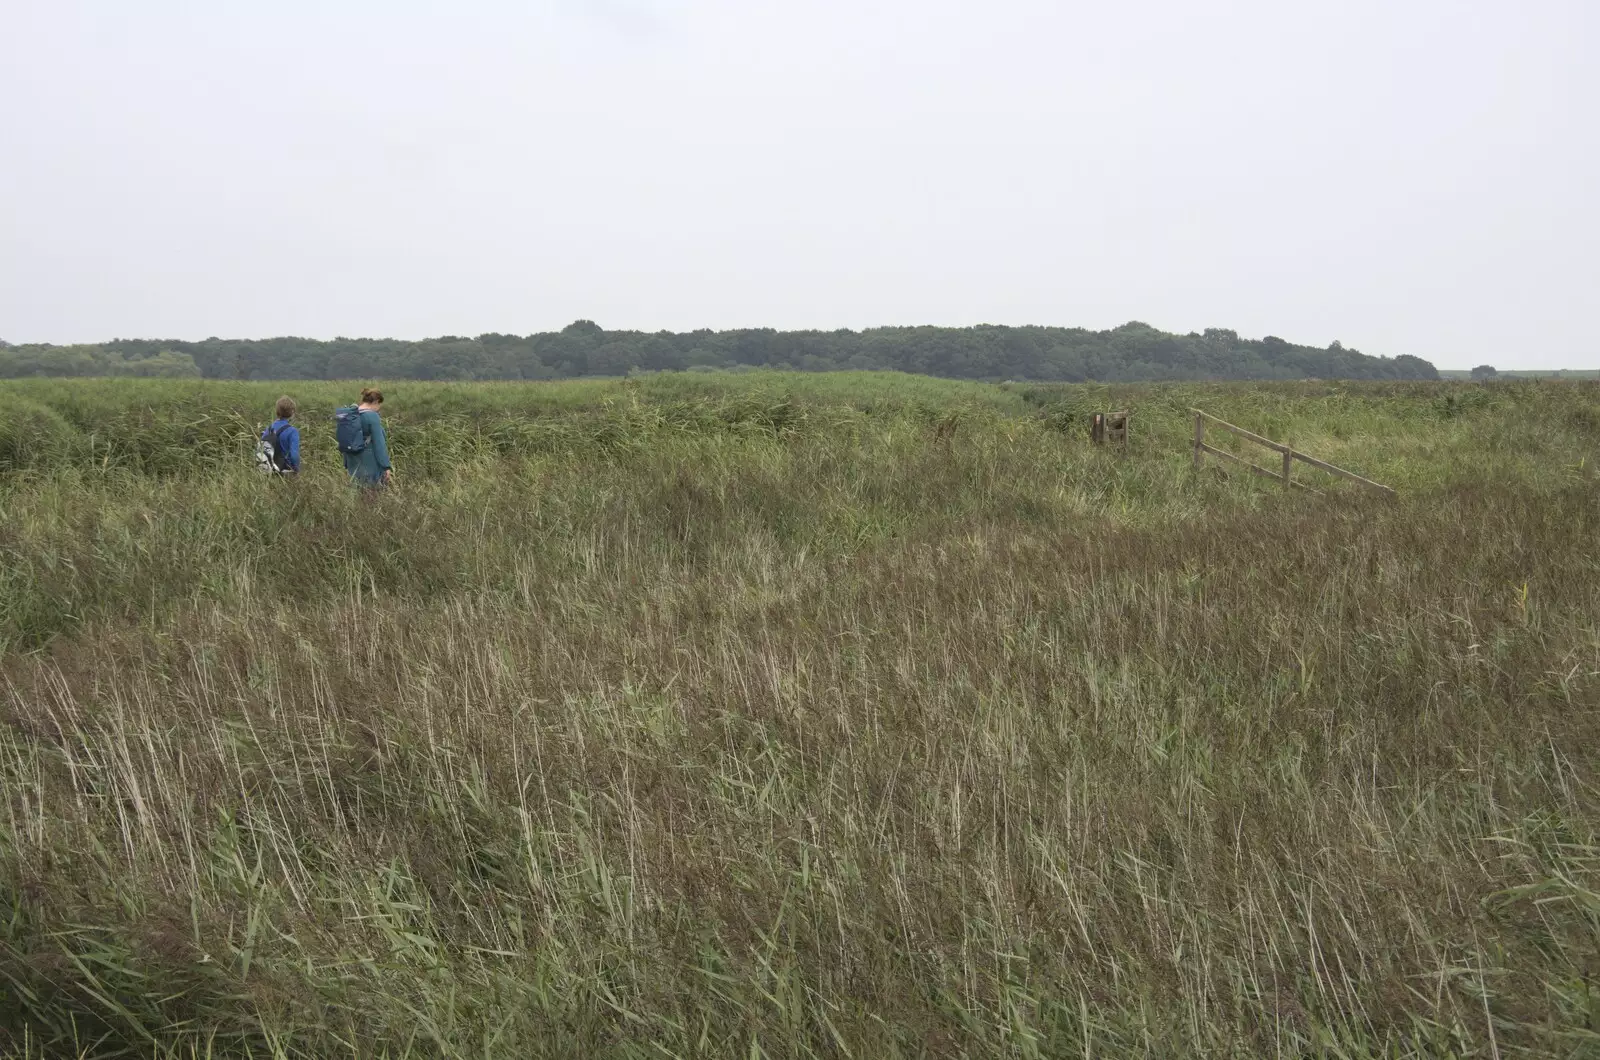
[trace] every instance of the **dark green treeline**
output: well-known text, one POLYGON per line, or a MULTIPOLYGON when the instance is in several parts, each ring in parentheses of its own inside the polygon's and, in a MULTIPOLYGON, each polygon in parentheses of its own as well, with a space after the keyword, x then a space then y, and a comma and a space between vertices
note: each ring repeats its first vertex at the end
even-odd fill
POLYGON ((247 379, 403 378, 425 380, 551 379, 693 369, 891 370, 962 379, 1126 382, 1171 380, 1390 379, 1438 379, 1434 365, 1415 356, 1375 357, 1333 342, 1327 349, 1294 344, 1273 336, 1251 341, 1226 328, 1178 335, 1135 321, 1107 331, 1051 327, 891 327, 854 331, 701 330, 688 332, 607 331, 590 321, 577 321, 560 331, 523 336, 489 333, 473 337, 446 336, 418 341, 337 338, 329 341, 290 337, 256 340, 209 339, 202 341, 119 339, 94 345, 0 345, 0 377, 141 375, 247 379))

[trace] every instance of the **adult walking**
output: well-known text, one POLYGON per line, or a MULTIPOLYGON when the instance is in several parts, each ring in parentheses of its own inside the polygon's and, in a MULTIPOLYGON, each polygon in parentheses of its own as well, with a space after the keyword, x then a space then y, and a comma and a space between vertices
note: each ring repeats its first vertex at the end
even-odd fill
POLYGON ((346 469, 355 483, 367 488, 381 488, 387 485, 391 476, 391 464, 380 412, 384 399, 382 393, 375 388, 362 389, 360 404, 340 409, 336 414, 336 433, 346 469))

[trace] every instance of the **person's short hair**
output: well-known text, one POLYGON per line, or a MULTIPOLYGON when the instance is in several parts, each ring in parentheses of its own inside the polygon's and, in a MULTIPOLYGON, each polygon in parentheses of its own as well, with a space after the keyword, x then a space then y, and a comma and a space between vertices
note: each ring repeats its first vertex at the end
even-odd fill
POLYGON ((371 405, 381 405, 384 401, 382 391, 372 388, 364 388, 361 393, 361 403, 371 405))
POLYGON ((275 410, 276 416, 280 419, 289 419, 295 414, 297 407, 295 401, 286 395, 278 399, 276 403, 275 410))

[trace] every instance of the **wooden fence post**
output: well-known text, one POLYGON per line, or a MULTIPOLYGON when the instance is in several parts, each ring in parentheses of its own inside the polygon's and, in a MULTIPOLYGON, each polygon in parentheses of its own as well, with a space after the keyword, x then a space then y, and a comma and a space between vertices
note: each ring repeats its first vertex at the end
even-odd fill
POLYGON ((1286 488, 1297 488, 1315 493, 1320 492, 1292 479, 1292 461, 1296 460, 1379 491, 1391 497, 1396 496, 1395 491, 1391 488, 1304 453, 1294 451, 1291 446, 1266 438, 1197 409, 1191 409, 1196 415, 1195 438, 1195 469, 1201 468, 1205 453, 1209 452, 1221 458, 1244 465, 1254 473, 1277 480, 1286 488), (1219 427, 1247 440, 1280 453, 1283 459, 1281 472, 1275 472, 1221 449, 1204 444, 1204 431, 1206 420, 1215 421, 1219 427))

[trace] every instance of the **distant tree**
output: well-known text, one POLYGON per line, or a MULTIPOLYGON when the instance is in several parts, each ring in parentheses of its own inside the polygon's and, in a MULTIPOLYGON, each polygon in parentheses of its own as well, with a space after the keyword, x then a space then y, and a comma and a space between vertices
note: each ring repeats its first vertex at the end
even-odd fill
MULTIPOLYGON (((1412 355, 1403 354, 1394 358, 1394 365, 1399 378, 1411 380, 1439 380, 1438 371, 1432 363, 1412 355)), ((1355 353, 1352 349, 1346 352, 1355 353)))
POLYGON ((622 342, 612 342, 601 346, 589 355, 587 368, 590 372, 597 375, 612 376, 626 375, 639 364, 639 356, 637 346, 622 342))
POLYGON ((1472 379, 1481 381, 1491 379, 1497 376, 1497 370, 1494 366, 1485 364, 1472 368, 1470 374, 1472 379))

